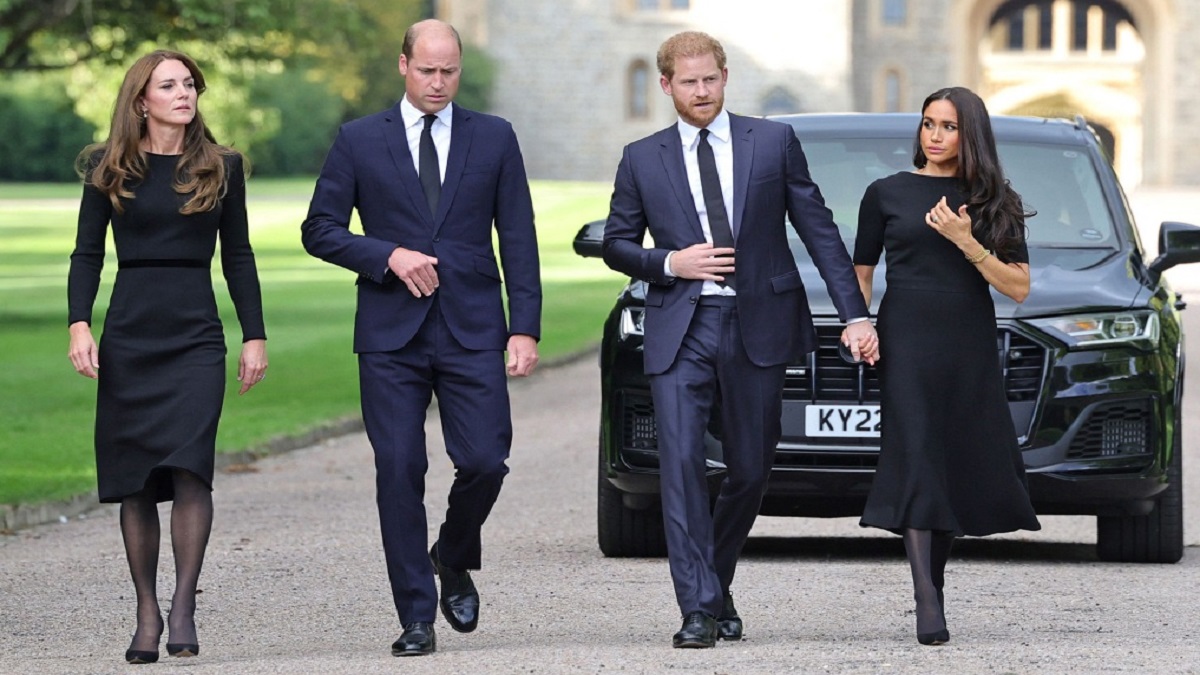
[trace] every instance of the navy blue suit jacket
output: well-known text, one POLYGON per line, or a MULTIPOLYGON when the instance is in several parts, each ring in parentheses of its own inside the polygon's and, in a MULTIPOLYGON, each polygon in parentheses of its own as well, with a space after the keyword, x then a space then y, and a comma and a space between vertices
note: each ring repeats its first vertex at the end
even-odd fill
MULTIPOLYGON (((811 179, 804 154, 792 128, 784 123, 730 114, 733 153, 733 229, 737 233, 735 258, 737 305, 744 347, 750 360, 761 367, 793 362, 816 347, 816 337, 803 283, 786 240, 785 215, 789 217, 826 284, 842 321, 868 315, 850 258, 816 184, 811 179)), ((649 283, 646 295, 644 361, 646 374, 661 374, 673 364, 692 317, 703 281, 666 277, 663 266, 667 253, 706 241, 688 182, 678 127, 674 125, 625 147, 617 172, 604 238, 604 260, 611 268, 649 283), (648 230, 656 247, 644 248, 642 239, 648 230)))
POLYGON ((343 124, 325 161, 302 230, 303 245, 310 254, 358 273, 358 303, 353 347, 356 353, 394 351, 406 345, 419 329, 431 305, 431 297, 416 298, 388 268, 387 260, 397 245, 436 257, 439 287, 435 295, 451 332, 465 348, 475 350, 505 350, 509 334, 524 334, 539 338, 542 297, 533 210, 521 152, 511 125, 501 118, 454 106, 448 157, 437 213, 431 213, 418 177, 397 102, 392 109, 343 124), (509 322, 506 326, 501 289, 501 267, 509 301, 509 322), (352 210, 357 208, 363 231, 360 235, 349 229, 352 210), (498 235, 501 264, 497 263, 492 234, 493 225, 498 235))

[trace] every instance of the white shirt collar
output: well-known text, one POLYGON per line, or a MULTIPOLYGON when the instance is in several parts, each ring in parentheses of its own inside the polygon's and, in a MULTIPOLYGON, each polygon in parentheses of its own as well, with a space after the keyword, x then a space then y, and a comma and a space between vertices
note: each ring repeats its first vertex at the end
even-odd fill
MULTIPOLYGON (((710 135, 723 142, 729 142, 731 137, 730 119, 727 110, 723 109, 706 128, 710 131, 710 135)), ((690 148, 695 146, 701 129, 679 118, 677 123, 682 142, 685 147, 690 148)))
MULTIPOLYGON (((400 109, 404 125, 406 129, 423 123, 423 116, 426 114, 417 109, 409 100, 406 95, 400 100, 400 109)), ((453 103, 449 103, 440 111, 435 114, 440 121, 450 128, 453 115, 453 103)))

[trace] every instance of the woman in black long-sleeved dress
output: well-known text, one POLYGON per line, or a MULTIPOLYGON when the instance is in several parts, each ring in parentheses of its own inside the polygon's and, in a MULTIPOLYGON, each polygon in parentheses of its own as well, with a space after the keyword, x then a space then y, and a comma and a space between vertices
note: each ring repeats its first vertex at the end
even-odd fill
POLYGON ((212 523, 212 486, 216 431, 223 401, 226 349, 209 270, 218 237, 221 244, 221 263, 243 333, 238 375, 243 394, 264 378, 267 362, 259 283, 248 235, 243 161, 239 154, 214 142, 196 106, 204 89, 203 75, 190 57, 176 52, 157 51, 139 59, 126 74, 115 107, 108 141, 83 150, 79 163, 85 182, 69 276, 70 359, 79 374, 98 380, 95 438, 99 501, 119 503, 122 535, 137 597, 137 628, 125 657, 131 663, 148 663, 158 659, 158 642, 164 629, 155 587, 160 535, 157 503, 172 500, 171 531, 176 567, 176 584, 168 618, 168 654, 186 656, 199 654, 194 618, 197 583, 212 523), (111 222, 119 267, 99 348, 92 336, 91 317, 104 260, 106 233, 111 222))
POLYGON ((882 426, 880 459, 861 523, 902 534, 914 582, 918 640, 925 645, 949 641, 944 614, 944 569, 955 536, 1041 529, 1031 505, 996 352, 996 322, 991 287, 1021 303, 1029 292, 1029 271, 1022 202, 1003 177, 986 107, 976 94, 956 86, 933 93, 924 103, 914 151, 915 172, 902 172, 870 184, 861 203, 854 261, 863 291, 869 301, 875 265, 885 249, 887 284, 878 315, 882 426))

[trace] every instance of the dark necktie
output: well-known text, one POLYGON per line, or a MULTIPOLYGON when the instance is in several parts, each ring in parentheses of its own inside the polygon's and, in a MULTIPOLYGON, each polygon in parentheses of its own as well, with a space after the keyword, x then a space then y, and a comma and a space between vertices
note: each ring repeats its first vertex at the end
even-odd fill
MULTIPOLYGON (((713 150, 707 139, 710 133, 708 129, 701 129, 697 151, 697 158, 700 174, 702 191, 714 247, 734 248, 734 240, 724 202, 713 150)), ((723 285, 731 288, 735 287, 733 274, 726 274, 723 285)))
POLYGON ((419 149, 419 177, 431 213, 436 214, 441 188, 441 178, 437 150, 432 137, 431 128, 438 116, 432 114, 427 114, 423 117, 424 127, 421 133, 419 149))

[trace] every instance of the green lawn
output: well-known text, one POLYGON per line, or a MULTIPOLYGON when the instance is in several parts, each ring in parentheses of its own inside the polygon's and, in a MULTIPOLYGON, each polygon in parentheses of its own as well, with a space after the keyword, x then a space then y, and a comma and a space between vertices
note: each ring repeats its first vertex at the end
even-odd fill
MULTIPOLYGON (((64 498, 94 489, 95 474, 91 438, 94 416, 94 382, 76 375, 66 357, 66 278, 80 191, 79 185, 0 184, 0 362, 0 504, 25 503, 64 498)), ((218 443, 220 453, 251 449, 275 437, 302 433, 327 422, 355 414, 358 409, 357 370, 351 347, 354 295, 353 274, 307 256, 299 242, 299 230, 312 188, 312 179, 251 179, 248 192, 253 241, 258 258, 269 338, 270 380, 242 398, 233 385, 241 334, 218 269, 213 270, 229 345, 230 382, 218 443)), ((582 223, 605 215, 610 185, 598 183, 534 182, 533 191, 541 253, 545 302, 541 351, 543 361, 580 350, 597 341, 601 324, 624 280, 598 261, 580 259, 571 250, 571 239, 582 223)), ((111 250, 93 320, 100 326, 116 267, 111 250)))

